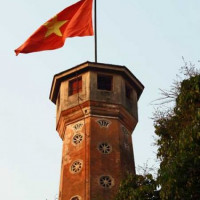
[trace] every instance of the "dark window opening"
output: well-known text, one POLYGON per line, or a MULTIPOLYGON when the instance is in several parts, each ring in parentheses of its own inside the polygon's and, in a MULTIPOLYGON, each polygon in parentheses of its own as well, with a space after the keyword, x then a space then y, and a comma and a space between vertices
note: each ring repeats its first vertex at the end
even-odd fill
POLYGON ((104 90, 111 91, 112 89, 112 76, 100 75, 98 75, 97 78, 97 88, 100 90, 104 90))
POLYGON ((82 91, 82 77, 78 77, 74 79, 70 81, 69 82, 69 96, 80 92, 82 91))
POLYGON ((126 97, 129 99, 133 98, 132 97, 132 88, 128 85, 126 83, 125 87, 126 97))

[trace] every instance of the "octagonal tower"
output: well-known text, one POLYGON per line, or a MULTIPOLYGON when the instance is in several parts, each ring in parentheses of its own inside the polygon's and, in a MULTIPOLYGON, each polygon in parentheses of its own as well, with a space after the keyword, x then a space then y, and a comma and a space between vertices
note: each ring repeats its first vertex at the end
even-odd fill
POLYGON ((138 121, 138 113, 137 102, 144 88, 138 79, 124 66, 106 64, 89 62, 84 63, 55 75, 53 79, 50 95, 51 101, 56 104, 57 109, 56 128, 60 136, 63 141, 63 145, 59 200, 111 200, 117 192, 120 182, 127 171, 135 173, 134 159, 131 135, 138 121))

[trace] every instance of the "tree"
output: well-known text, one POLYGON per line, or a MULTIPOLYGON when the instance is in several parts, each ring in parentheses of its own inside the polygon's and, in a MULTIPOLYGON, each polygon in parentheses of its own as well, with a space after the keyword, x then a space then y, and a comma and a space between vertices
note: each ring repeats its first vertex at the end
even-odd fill
POLYGON ((160 200, 200 200, 200 73, 191 62, 189 64, 183 60, 185 64, 181 71, 185 74, 185 79, 181 81, 175 82, 170 91, 161 90, 163 95, 159 100, 162 100, 161 105, 173 102, 173 106, 172 106, 166 110, 162 108, 157 111, 154 116, 154 120, 155 134, 157 135, 156 144, 158 148, 157 156, 160 161, 160 167, 158 171, 157 177, 155 180, 150 173, 142 175, 135 175, 131 174, 127 175, 126 179, 121 183, 119 191, 115 200, 160 200))
POLYGON ((121 184, 120 187, 119 191, 115 199, 116 200, 160 200, 159 196, 159 192, 156 188, 156 182, 151 174, 141 175, 127 174, 127 176, 121 184))
POLYGON ((158 148, 157 156, 160 160, 160 168, 158 171, 157 184, 161 186, 160 195, 162 200, 196 200, 200 199, 200 73, 192 66, 188 67, 186 61, 185 64, 184 71, 187 78, 179 83, 176 83, 170 92, 164 92, 165 102, 169 102, 170 99, 174 99, 175 104, 173 109, 157 112, 154 119, 155 132, 158 137, 156 144, 158 148))

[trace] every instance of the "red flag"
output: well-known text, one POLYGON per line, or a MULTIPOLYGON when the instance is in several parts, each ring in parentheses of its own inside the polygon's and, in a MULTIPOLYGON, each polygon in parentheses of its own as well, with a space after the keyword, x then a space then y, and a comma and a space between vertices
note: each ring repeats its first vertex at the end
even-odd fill
POLYGON ((63 46, 66 38, 68 37, 83 36, 89 36, 93 35, 92 18, 92 0, 82 0, 66 8, 55 16, 49 20, 45 23, 28 38, 20 47, 15 50, 17 56, 20 53, 28 53, 46 50, 51 50, 59 48, 63 46))

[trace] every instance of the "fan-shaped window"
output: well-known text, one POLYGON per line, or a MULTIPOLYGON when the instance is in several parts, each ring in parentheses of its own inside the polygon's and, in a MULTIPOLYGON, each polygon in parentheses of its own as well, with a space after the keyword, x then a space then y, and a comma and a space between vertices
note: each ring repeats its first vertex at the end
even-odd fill
POLYGON ((121 127, 124 134, 126 135, 130 135, 129 131, 123 126, 121 127))
POLYGON ((97 120, 97 122, 101 128, 102 127, 108 128, 111 123, 110 121, 104 119, 101 119, 97 120))
POLYGON ((84 124, 82 122, 78 122, 80 123, 75 123, 77 124, 73 125, 73 129, 76 131, 77 131, 81 130, 84 124))

